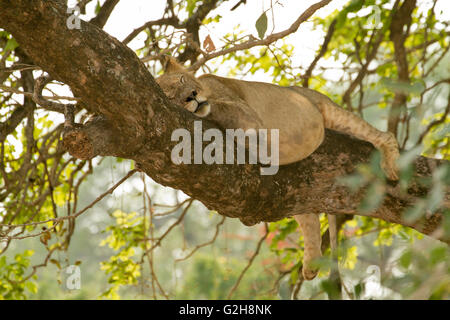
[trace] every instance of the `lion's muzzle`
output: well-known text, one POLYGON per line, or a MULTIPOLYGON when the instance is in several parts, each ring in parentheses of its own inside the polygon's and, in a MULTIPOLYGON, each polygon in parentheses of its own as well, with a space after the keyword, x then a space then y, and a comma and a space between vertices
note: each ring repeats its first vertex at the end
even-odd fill
POLYGON ((206 98, 202 96, 196 96, 193 100, 189 101, 185 106, 186 109, 199 117, 206 117, 210 112, 210 105, 206 98))

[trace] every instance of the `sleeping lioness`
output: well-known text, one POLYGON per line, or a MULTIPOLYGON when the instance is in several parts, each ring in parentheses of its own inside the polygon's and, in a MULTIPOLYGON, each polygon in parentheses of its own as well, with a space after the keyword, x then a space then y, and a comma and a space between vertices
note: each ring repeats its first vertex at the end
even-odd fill
MULTIPOLYGON (((398 180, 396 162, 399 155, 398 144, 393 134, 378 130, 357 116, 341 108, 326 96, 316 91, 300 87, 282 87, 267 83, 238 80, 206 74, 196 78, 172 58, 168 58, 165 74, 158 78, 157 82, 171 101, 177 105, 182 106, 199 117, 212 120, 227 129, 279 129, 279 164, 283 165, 299 161, 307 157, 319 147, 324 137, 324 127, 348 134, 371 143, 382 152, 382 167, 389 180, 398 180)), ((315 214, 303 214, 295 216, 304 236, 304 246, 303 275, 305 279, 313 279, 318 271, 311 267, 311 261, 321 256, 321 241, 319 216, 315 214)))

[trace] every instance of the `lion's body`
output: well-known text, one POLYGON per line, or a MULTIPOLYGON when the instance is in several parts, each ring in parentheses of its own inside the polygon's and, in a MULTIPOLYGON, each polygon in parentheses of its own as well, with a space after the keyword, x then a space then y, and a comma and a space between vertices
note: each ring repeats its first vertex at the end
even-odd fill
MULTIPOLYGON (((196 78, 170 58, 165 74, 156 80, 172 102, 185 108, 200 117, 212 120, 224 129, 279 129, 279 165, 292 163, 304 159, 317 149, 324 139, 324 128, 337 130, 370 142, 383 153, 382 166, 388 178, 397 181, 397 170, 395 162, 399 155, 397 140, 392 134, 379 131, 357 116, 341 108, 326 96, 316 91, 299 87, 282 87, 272 84, 231 79, 208 74, 196 78)), ((303 276, 307 279, 313 279, 318 272, 310 266, 311 261, 321 256, 321 242, 320 225, 318 215, 305 213, 295 216, 304 236, 304 247, 303 276)))
POLYGON ((308 98, 289 88, 266 83, 229 79, 207 74, 199 77, 198 80, 203 87, 210 88, 209 92, 202 93, 213 107, 209 116, 213 120, 228 128, 257 129, 279 129, 279 164, 283 165, 299 161, 305 158, 317 149, 324 139, 324 120, 321 113, 308 98), (242 114, 243 116, 228 122, 223 120, 223 113, 232 115, 242 114), (235 109, 245 107, 245 110, 228 110, 228 105, 235 109), (240 103, 236 104, 238 98, 240 103), (221 101, 230 103, 220 103, 221 101), (214 101, 220 101, 215 104, 214 101))

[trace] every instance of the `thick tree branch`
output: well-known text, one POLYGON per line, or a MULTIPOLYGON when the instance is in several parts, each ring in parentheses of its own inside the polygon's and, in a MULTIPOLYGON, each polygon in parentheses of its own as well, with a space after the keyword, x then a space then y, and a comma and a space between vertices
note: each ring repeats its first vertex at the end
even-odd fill
POLYGON ((84 125, 77 124, 73 127, 65 130, 63 142, 65 148, 75 157, 79 159, 91 159, 97 155, 106 156, 126 157, 128 156, 127 152, 122 152, 128 150, 128 140, 122 135, 120 131, 116 131, 109 121, 102 116, 97 116, 84 125))
MULTIPOLYGON (((325 141, 318 150, 305 160, 283 167, 273 176, 261 176, 257 165, 175 165, 171 160, 171 152, 175 142, 170 141, 174 129, 185 128, 193 133, 194 116, 188 112, 170 104, 145 67, 130 49, 95 26, 82 22, 82 30, 67 30, 66 25, 66 9, 60 1, 26 0, 0 0, 0 26, 11 32, 23 49, 33 60, 53 77, 69 85, 76 96, 81 98, 89 110, 101 116, 103 120, 97 124, 93 123, 80 130, 89 138, 82 141, 94 150, 86 158, 98 155, 113 155, 135 160, 141 169, 160 184, 182 190, 187 194, 203 202, 207 207, 227 216, 240 218, 243 223, 250 225, 263 221, 274 221, 284 217, 305 213, 358 214, 358 206, 364 196, 364 191, 352 193, 347 188, 336 182, 336 178, 353 171, 358 163, 368 162, 373 148, 370 144, 327 130, 325 141), (89 129, 95 131, 98 136, 90 137, 89 129), (105 130, 99 134, 102 125, 105 130)), ((402 194, 399 186, 388 186, 383 204, 369 216, 413 227, 425 234, 432 234, 441 226, 442 214, 437 213, 415 222, 406 221, 401 213, 429 190, 414 181, 408 189, 408 194, 402 194)), ((423 158, 417 158, 415 177, 429 177, 440 161, 423 158)), ((203 121, 203 129, 214 127, 213 123, 203 121)), ((445 198, 448 207, 449 194, 447 190, 445 198)), ((69 152, 75 149, 69 146, 69 152)))

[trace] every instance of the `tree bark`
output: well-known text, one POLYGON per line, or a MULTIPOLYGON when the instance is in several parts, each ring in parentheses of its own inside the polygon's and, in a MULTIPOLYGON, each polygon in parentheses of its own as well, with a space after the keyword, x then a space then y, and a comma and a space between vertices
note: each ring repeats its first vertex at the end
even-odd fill
MULTIPOLYGON (((282 167, 275 176, 261 176, 257 165, 178 165, 171 162, 171 151, 176 142, 171 142, 171 133, 178 128, 185 128, 192 133, 194 120, 199 120, 190 113, 171 104, 164 95, 146 68, 132 50, 94 25, 82 21, 80 30, 65 27, 68 16, 64 1, 52 0, 0 0, 0 26, 12 34, 29 57, 54 78, 70 86, 75 96, 81 98, 83 106, 100 117, 84 126, 79 126, 65 135, 65 145, 74 156, 81 158, 91 158, 95 156, 115 156, 135 160, 141 169, 158 183, 181 190, 223 215, 239 218, 245 225, 252 225, 262 221, 273 221, 301 213, 358 214, 358 206, 365 193, 364 189, 354 193, 336 181, 338 177, 353 172, 357 164, 368 162, 373 149, 370 144, 327 129, 325 140, 318 150, 305 160, 282 167)), ((442 232, 438 234, 443 218, 442 212, 426 216, 415 222, 405 220, 402 213, 419 198, 427 194, 428 189, 414 182, 403 195, 399 186, 388 185, 383 204, 369 216, 412 227, 425 234, 432 234, 444 241, 449 242, 442 232)), ((415 161, 416 177, 430 176, 433 170, 441 161, 420 157, 415 161)), ((203 130, 214 127, 214 123, 203 121, 203 130)), ((449 190, 445 191, 445 207, 449 202, 449 190)))

